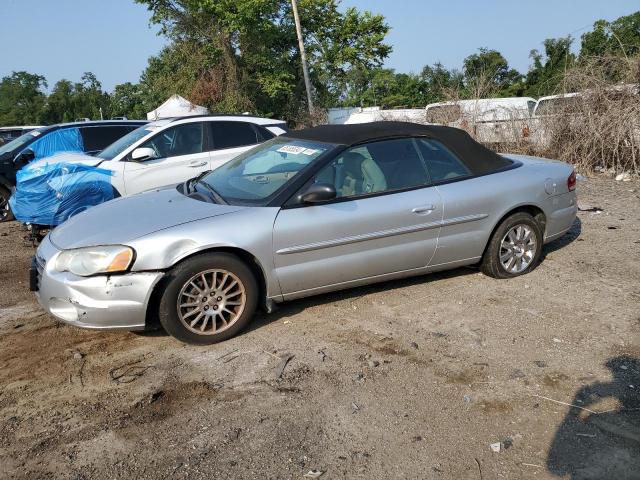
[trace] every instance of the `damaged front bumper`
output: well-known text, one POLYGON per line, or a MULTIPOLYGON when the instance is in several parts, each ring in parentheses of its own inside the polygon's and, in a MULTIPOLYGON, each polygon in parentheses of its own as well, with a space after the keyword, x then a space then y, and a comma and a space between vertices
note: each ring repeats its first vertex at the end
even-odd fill
POLYGON ((145 328, 147 308, 153 288, 162 277, 163 272, 136 272, 120 275, 98 275, 90 277, 80 277, 67 272, 59 272, 54 269, 55 259, 59 252, 46 237, 40 245, 32 268, 31 283, 40 304, 47 312, 60 321, 79 327, 97 329, 112 329, 141 330, 145 328))

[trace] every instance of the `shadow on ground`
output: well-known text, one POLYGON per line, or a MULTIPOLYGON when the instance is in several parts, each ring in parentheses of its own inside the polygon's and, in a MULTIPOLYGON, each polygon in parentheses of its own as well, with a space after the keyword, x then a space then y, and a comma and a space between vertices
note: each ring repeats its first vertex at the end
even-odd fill
POLYGON ((582 222, 579 217, 576 217, 570 229, 561 237, 543 246, 541 261, 544 261, 545 257, 550 254, 567 246, 577 240, 580 236, 582 232, 582 222))
POLYGON ((283 303, 279 305, 276 311, 270 314, 259 312, 255 319, 246 330, 250 331, 299 313, 310 307, 341 301, 360 298, 360 297, 385 291, 391 291, 429 282, 434 282, 443 279, 478 273, 477 269, 466 267, 443 272, 434 273, 396 280, 392 280, 374 284, 341 290, 334 292, 312 296, 283 303))
POLYGON ((606 383, 596 383, 580 388, 572 402, 575 406, 570 409, 556 434, 547 458, 547 467, 552 474, 572 480, 640 480, 640 359, 628 356, 619 356, 609 360, 606 365, 612 373, 613 381, 606 383), (597 408, 599 401, 615 399, 619 404, 614 410, 597 408))

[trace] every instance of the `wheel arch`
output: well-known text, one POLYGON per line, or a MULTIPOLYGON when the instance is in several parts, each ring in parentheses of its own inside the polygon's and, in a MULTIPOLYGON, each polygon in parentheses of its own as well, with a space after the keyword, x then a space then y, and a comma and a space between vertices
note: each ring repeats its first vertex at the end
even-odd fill
POLYGON ((540 223, 543 235, 543 242, 546 229, 546 215, 540 207, 533 204, 524 204, 519 206, 515 207, 504 213, 494 225, 486 241, 485 248, 484 246, 482 257, 486 254, 487 249, 495 232, 504 221, 504 220, 513 214, 522 212, 529 214, 540 223))
MULTIPOLYGON (((236 256, 246 264, 253 274, 258 285, 258 297, 260 306, 267 309, 271 308, 267 296, 267 285, 266 274, 263 267, 257 257, 242 248, 229 246, 216 246, 193 252, 181 258, 168 268, 171 269, 190 259, 203 254, 214 253, 227 253, 236 256)), ((157 321, 160 298, 163 292, 167 282, 166 277, 164 277, 154 286, 147 305, 146 316, 147 324, 150 320, 155 323, 160 323, 157 321)))

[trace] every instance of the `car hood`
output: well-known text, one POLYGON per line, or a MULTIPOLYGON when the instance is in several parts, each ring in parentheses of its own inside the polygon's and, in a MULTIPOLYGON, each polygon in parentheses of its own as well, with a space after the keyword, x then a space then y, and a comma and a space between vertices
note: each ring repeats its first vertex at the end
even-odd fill
POLYGON ((231 213, 247 207, 214 204, 189 198, 172 187, 149 191, 127 197, 122 197, 94 207, 73 217, 54 229, 50 235, 51 242, 60 249, 66 249, 109 244, 126 244, 137 238, 168 228, 203 219, 231 213))
POLYGON ((76 152, 64 152, 52 156, 46 157, 29 163, 23 168, 31 170, 49 165, 53 165, 63 163, 77 163, 92 166, 96 166, 103 161, 103 159, 85 154, 76 152))

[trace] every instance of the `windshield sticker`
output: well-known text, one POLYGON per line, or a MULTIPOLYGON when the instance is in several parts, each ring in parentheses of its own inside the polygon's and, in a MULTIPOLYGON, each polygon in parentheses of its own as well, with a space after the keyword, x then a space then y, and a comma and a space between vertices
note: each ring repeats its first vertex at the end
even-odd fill
POLYGON ((308 148, 301 152, 302 154, 310 156, 315 154, 319 151, 316 149, 310 149, 308 148))
POLYGON ((303 153, 307 150, 306 147, 302 147, 293 145, 284 145, 277 150, 277 152, 282 153, 293 154, 295 155, 303 153))
POLYGON ((33 137, 37 137, 37 136, 41 135, 41 132, 37 131, 38 130, 34 130, 30 132, 29 132, 33 137))

